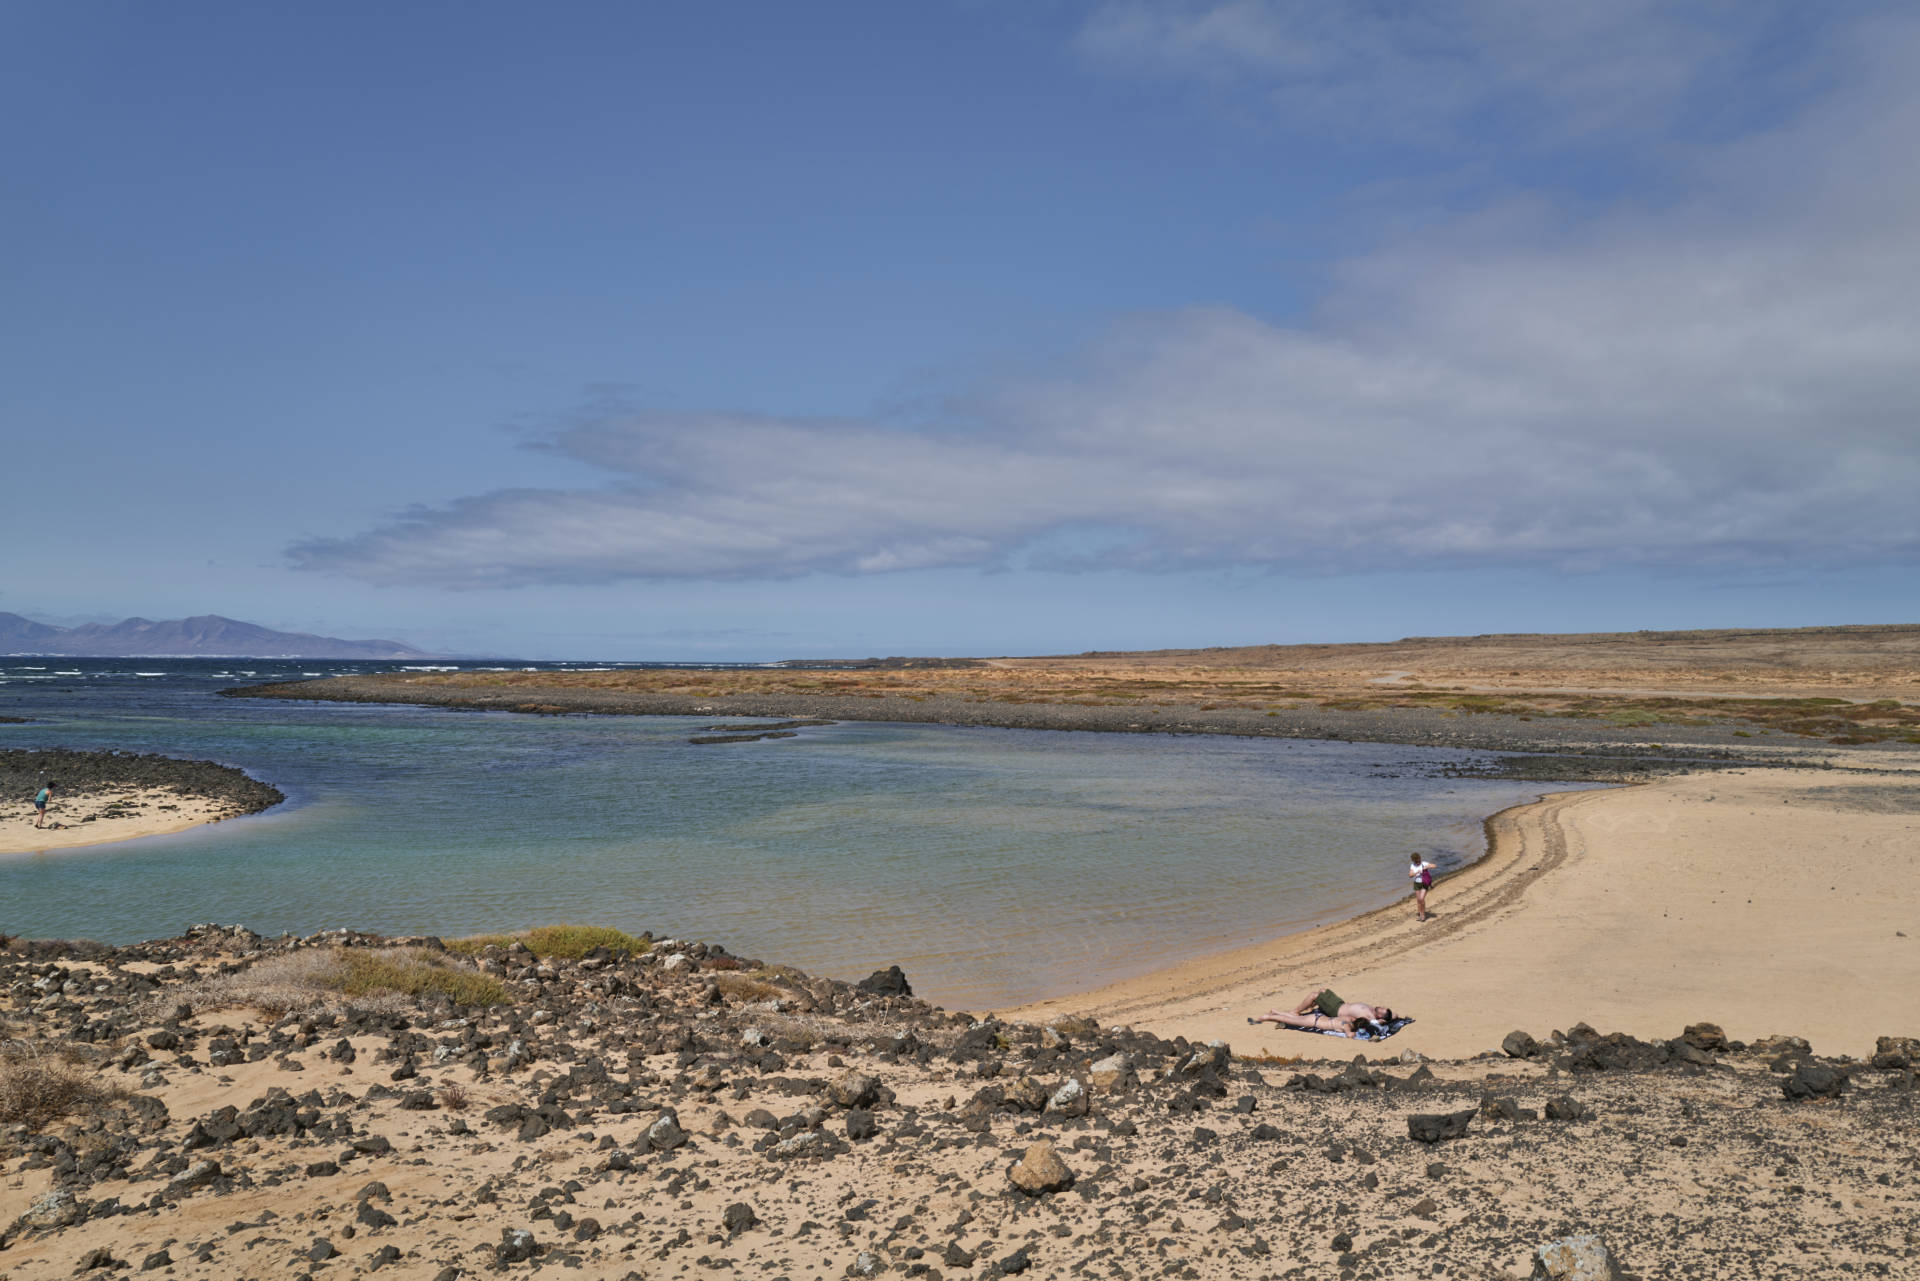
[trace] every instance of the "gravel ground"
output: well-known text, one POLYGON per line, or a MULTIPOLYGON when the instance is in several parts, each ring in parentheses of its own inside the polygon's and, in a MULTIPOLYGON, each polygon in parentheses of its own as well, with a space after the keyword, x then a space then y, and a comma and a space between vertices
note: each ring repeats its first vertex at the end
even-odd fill
MULTIPOLYGON (((665 940, 643 954, 539 959, 520 947, 491 947, 475 961, 511 1003, 459 1006, 448 996, 355 995, 313 985, 335 958, 378 956, 398 941, 341 932, 294 940, 200 926, 183 938, 125 947, 16 941, 0 953, 0 1024, 19 1052, 5 1070, 17 1086, 59 1063, 86 1098, 0 1131, 0 1221, 7 1274, 21 1278, 147 1272, 188 1280, 379 1274, 400 1281, 536 1274, 607 1278, 1114 1278, 1523 1281, 1558 1250, 1606 1251, 1606 1276, 1752 1278, 1917 1275, 1916 1040, 1888 1037, 1870 1062, 1821 1058, 1791 1035, 1743 1045, 1703 1022, 1651 1043, 1584 1027, 1515 1034, 1477 1059, 1427 1063, 1382 1047, 1302 1034, 1303 1061, 1275 1062, 1065 1016, 1043 1026, 944 1013, 917 1000, 897 969, 851 985, 665 940)), ((466 967, 431 940, 411 940, 414 963, 466 967)))

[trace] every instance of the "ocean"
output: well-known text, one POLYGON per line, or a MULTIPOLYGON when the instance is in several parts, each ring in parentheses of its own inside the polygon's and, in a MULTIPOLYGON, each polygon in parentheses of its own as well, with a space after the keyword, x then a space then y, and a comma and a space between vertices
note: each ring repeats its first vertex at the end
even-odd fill
MULTIPOLYGON (((452 936, 571 921, 722 943, 733 952, 849 979, 899 963, 920 995, 953 1009, 981 1010, 1066 994, 1377 907, 1404 896, 1409 850, 1453 867, 1482 853, 1484 817, 1545 791, 1541 784, 1448 777, 1490 753, 1342 742, 1069 732, 845 722, 754 743, 689 744, 710 726, 750 726, 744 718, 566 716, 220 698, 220 688, 338 673, 395 670, 406 664, 265 660, 0 658, 0 714, 31 719, 0 726, 0 746, 150 752, 229 763, 281 788, 287 803, 262 814, 166 836, 57 853, 0 858, 0 932, 120 942, 171 935, 204 920, 298 934, 339 927, 452 936)), ((469 663, 444 666, 577 669, 608 664, 469 663)))

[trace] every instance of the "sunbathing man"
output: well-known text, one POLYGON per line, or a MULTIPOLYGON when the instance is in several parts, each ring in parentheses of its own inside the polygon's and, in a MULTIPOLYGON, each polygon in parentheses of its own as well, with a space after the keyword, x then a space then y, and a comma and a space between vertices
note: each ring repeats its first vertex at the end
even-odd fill
POLYGON ((1249 1023, 1271 1022, 1284 1026, 1324 1031, 1333 1031, 1350 1036, 1356 1029, 1371 1032, 1379 1025, 1389 1024, 1396 1017, 1390 1007, 1357 1002, 1346 1002, 1330 989, 1326 989, 1305 998, 1291 1011, 1272 1010, 1259 1018, 1249 1018, 1249 1023))

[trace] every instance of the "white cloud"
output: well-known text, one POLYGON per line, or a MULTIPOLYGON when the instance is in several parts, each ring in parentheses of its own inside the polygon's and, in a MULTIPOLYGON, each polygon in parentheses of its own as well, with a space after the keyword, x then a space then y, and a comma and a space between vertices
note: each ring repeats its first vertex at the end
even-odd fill
POLYGON ((1078 48, 1093 65, 1120 73, 1195 80, 1222 88, 1249 89, 1264 98, 1282 122, 1303 128, 1428 137, 1454 129, 1476 114, 1522 106, 1521 129, 1562 137, 1646 125, 1683 108, 1690 96, 1746 72, 1796 8, 1770 0, 1718 5, 1691 0, 1611 0, 1604 4, 1543 4, 1536 0, 1451 0, 1445 3, 1385 0, 1108 0, 1094 9, 1078 35, 1078 48))
MULTIPOLYGON (((1278 567, 1310 570, 1449 565, 1811 565, 1909 561, 1920 556, 1920 310, 1920 192, 1909 141, 1920 134, 1920 94, 1905 71, 1920 50, 1913 28, 1885 23, 1859 35, 1847 84, 1777 130, 1697 153, 1691 184, 1658 208, 1625 208, 1577 223, 1542 206, 1502 207, 1344 263, 1311 328, 1283 328, 1232 310, 1198 309, 1133 320, 1048 377, 980 387, 952 430, 905 430, 880 422, 633 411, 604 413, 558 430, 542 445, 604 470, 604 489, 504 490, 409 514, 382 529, 293 548, 295 564, 373 581, 473 587, 651 578, 767 577, 1007 564, 1278 567)), ((1280 6, 1240 4, 1195 9, 1189 45, 1230 22, 1253 22, 1280 6)), ((1275 36, 1246 44, 1273 66, 1298 57, 1275 36)))

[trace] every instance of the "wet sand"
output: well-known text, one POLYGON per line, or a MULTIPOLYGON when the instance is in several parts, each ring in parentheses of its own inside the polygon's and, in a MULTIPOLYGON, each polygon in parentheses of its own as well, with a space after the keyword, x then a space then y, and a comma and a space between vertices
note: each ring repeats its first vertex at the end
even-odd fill
MULTIPOLYGON (((1408 904, 1091 992, 1006 1012, 1008 1017, 1043 1019, 1070 1009, 1167 1035, 1229 1040, 1238 1051, 1300 1056, 1351 1043, 1244 1022, 1328 985, 1350 999, 1387 1003, 1419 1020, 1387 1045, 1452 1059, 1495 1048, 1515 1028, 1538 1035, 1579 1022, 1648 1038, 1677 1036, 1687 1024, 1710 1020, 1740 1041, 1786 1032, 1809 1038, 1820 1053, 1868 1055, 1878 1036, 1920 1030, 1920 776, 1910 772, 1735 770, 1679 777, 1619 790, 1562 794, 1494 817, 1489 856, 1437 885, 1429 897, 1434 920, 1418 925, 1408 904)), ((1920 766, 1917 753, 1899 761, 1910 770, 1920 766)))

